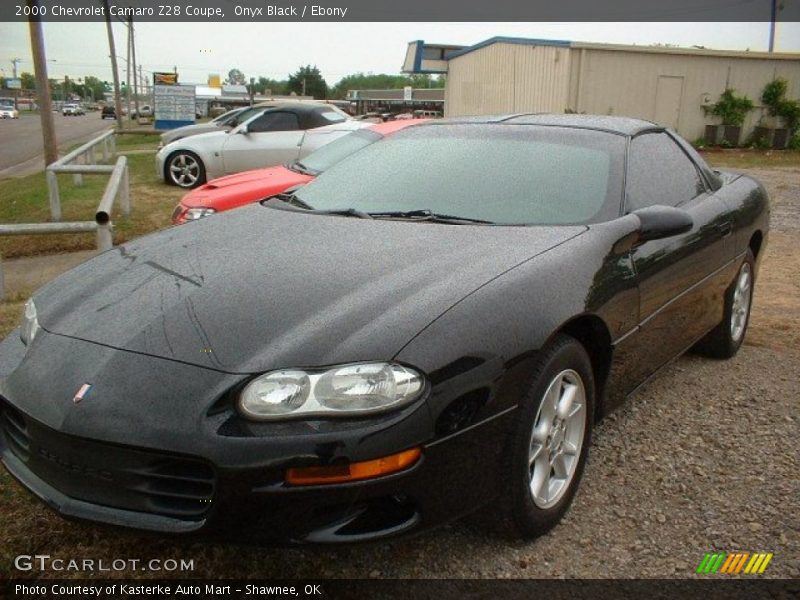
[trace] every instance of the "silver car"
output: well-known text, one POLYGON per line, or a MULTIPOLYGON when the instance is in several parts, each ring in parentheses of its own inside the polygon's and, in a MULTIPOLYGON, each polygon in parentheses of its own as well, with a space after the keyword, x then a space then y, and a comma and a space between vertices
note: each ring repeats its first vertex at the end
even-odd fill
POLYGON ((63 116, 76 116, 85 115, 85 111, 83 109, 80 104, 72 103, 68 103, 63 105, 61 111, 63 116))
POLYGON ((312 151, 349 132, 370 125, 365 122, 351 119, 346 113, 329 104, 287 103, 271 108, 258 108, 243 115, 245 119, 229 131, 219 131, 197 135, 169 143, 156 153, 156 173, 168 183, 185 188, 193 188, 215 178, 247 170, 272 166, 300 159, 312 151))

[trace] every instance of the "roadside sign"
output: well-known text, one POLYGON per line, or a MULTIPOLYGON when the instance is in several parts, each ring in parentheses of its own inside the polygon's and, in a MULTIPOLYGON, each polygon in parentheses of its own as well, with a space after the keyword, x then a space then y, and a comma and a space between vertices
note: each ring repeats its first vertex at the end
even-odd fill
POLYGON ((154 125, 156 129, 169 129, 195 123, 195 85, 154 85, 154 109, 155 121, 154 125))
POLYGON ((8 89, 22 89, 21 80, 22 79, 17 78, 15 79, 6 79, 5 82, 5 87, 8 89))

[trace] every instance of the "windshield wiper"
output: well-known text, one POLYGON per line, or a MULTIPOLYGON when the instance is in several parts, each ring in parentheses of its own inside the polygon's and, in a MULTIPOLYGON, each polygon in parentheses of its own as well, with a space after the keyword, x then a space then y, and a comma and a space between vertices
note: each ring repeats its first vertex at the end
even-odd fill
POLYGON ((309 175, 314 176, 319 174, 319 171, 306 167, 304 164, 296 160, 285 165, 288 169, 305 175, 309 175))
POLYGON ((320 214, 333 215, 350 216, 367 219, 373 219, 372 214, 361 211, 351 207, 352 208, 336 209, 331 209, 327 210, 323 209, 313 209, 315 213, 320 214))
POLYGON ((296 206, 303 209, 310 210, 315 210, 313 207, 301 199, 294 193, 282 193, 275 196, 275 197, 284 202, 291 205, 296 206))
POLYGON ((351 207, 340 209, 317 209, 307 203, 301 199, 295 194, 291 193, 282 193, 275 197, 289 204, 318 214, 344 216, 350 216, 367 219, 373 218, 369 213, 363 212, 351 207))
POLYGON ((456 224, 461 223, 495 224, 491 221, 473 218, 437 213, 427 209, 415 209, 417 210, 399 211, 370 212, 369 215, 374 218, 394 218, 456 224))

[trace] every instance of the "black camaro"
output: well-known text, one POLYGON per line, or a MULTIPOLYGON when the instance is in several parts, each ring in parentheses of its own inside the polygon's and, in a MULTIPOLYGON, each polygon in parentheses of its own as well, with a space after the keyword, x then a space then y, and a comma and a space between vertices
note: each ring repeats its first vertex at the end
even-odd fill
POLYGON ((27 304, 22 325, 0 345, 2 461, 14 478, 65 517, 163 532, 227 535, 258 541, 334 542, 368 540, 422 529, 480 508, 509 513, 523 536, 537 536, 557 523, 574 497, 589 448, 592 426, 663 365, 692 346, 715 357, 732 357, 744 339, 758 263, 767 239, 769 208, 764 188, 750 177, 712 171, 684 140, 654 124, 632 119, 575 115, 520 115, 440 121, 408 128, 351 156, 291 194, 155 234, 105 252, 40 289, 27 304))

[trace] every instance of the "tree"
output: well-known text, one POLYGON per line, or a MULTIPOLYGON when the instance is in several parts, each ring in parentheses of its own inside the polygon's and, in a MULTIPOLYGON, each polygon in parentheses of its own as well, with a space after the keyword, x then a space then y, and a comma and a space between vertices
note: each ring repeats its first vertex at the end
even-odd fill
POLYGON ((229 71, 228 76, 226 83, 233 85, 246 85, 246 78, 242 71, 236 68, 234 68, 229 71))
POLYGON ((280 81, 260 76, 257 80, 255 87, 256 92, 263 95, 270 91, 272 95, 282 95, 286 94, 287 81, 280 81))
POLYGON ((332 88, 330 96, 337 99, 345 99, 348 90, 360 90, 399 89, 409 86, 417 88, 444 88, 446 80, 445 76, 441 75, 435 78, 428 74, 414 75, 367 74, 361 73, 356 73, 343 78, 332 88))
POLYGON ((28 90, 32 90, 36 89, 36 81, 34 75, 28 72, 22 72, 20 75, 22 89, 28 90))
POLYGON ((104 97, 104 93, 106 90, 106 84, 98 78, 93 76, 86 76, 84 79, 84 86, 85 90, 84 94, 91 97, 95 100, 102 100, 104 97))
POLYGON ((316 99, 323 99, 327 97, 328 87, 318 68, 315 66, 306 65, 293 74, 288 77, 286 88, 288 92, 293 92, 299 95, 308 95, 312 96, 316 99))

